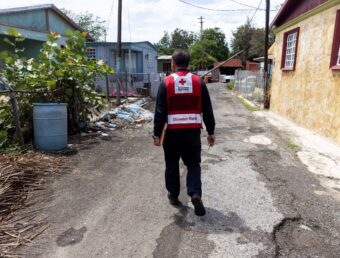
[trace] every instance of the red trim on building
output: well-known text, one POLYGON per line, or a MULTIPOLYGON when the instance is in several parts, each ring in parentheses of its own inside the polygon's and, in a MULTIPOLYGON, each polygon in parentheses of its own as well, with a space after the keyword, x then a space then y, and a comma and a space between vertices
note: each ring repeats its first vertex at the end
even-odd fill
POLYGON ((286 32, 284 34, 283 45, 282 49, 281 66, 281 70, 284 71, 294 71, 296 66, 297 57, 297 53, 299 40, 299 35, 300 27, 298 27, 294 29, 286 32), (285 67, 286 58, 287 42, 288 35, 289 35, 296 32, 297 34, 295 50, 294 61, 293 67, 285 67))
POLYGON ((338 56, 340 44, 340 9, 338 9, 336 15, 335 27, 334 31, 333 42, 331 55, 330 68, 334 70, 340 70, 340 67, 337 63, 338 56))
POLYGON ((274 26, 279 27, 284 24, 313 9, 326 2, 328 1, 326 0, 299 0, 301 1, 293 0, 286 0, 271 24, 271 26, 274 26))

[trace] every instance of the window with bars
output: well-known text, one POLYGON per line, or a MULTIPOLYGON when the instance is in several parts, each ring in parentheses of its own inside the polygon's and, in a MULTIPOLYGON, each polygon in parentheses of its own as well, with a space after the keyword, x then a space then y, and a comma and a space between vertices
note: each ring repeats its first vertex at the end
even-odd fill
POLYGON ((298 44, 299 32, 299 28, 296 28, 296 29, 286 32, 284 35, 283 47, 282 56, 281 68, 284 70, 295 70, 297 53, 298 44))
POLYGON ((96 48, 87 48, 87 50, 88 60, 95 61, 97 60, 96 53, 96 48))
POLYGON ((289 34, 287 38, 286 54, 285 63, 285 68, 293 68, 294 66, 295 57, 296 43, 297 37, 297 33, 295 32, 296 33, 289 34))

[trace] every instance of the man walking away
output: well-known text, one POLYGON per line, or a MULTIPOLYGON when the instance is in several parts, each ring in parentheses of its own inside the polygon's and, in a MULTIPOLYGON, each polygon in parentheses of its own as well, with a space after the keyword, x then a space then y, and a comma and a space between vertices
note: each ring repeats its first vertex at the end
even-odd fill
POLYGON ((179 160, 182 159, 187 168, 187 176, 186 180, 187 192, 190 197, 195 209, 195 215, 200 216, 205 216, 205 209, 201 198, 202 194, 201 177, 201 142, 202 116, 209 136, 207 138, 209 146, 213 146, 215 142, 214 129, 215 131, 215 121, 210 98, 208 90, 204 82, 200 77, 189 72, 188 68, 190 57, 187 50, 179 49, 172 54, 172 68, 175 72, 166 78, 159 87, 155 111, 154 126, 154 145, 159 146, 162 144, 160 139, 163 129, 167 124, 163 146, 165 158, 165 183, 170 204, 175 205, 181 204, 178 198, 180 191, 179 160))

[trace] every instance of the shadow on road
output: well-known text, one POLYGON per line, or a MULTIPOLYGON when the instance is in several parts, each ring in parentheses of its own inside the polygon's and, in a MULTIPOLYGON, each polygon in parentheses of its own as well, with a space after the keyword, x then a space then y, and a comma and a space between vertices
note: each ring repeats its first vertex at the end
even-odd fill
POLYGON ((191 207, 183 205, 179 207, 179 212, 174 216, 175 222, 174 222, 177 226, 186 231, 190 231, 203 233, 210 234, 223 234, 228 233, 237 232, 241 233, 247 230, 244 220, 239 217, 236 213, 231 211, 225 214, 217 210, 212 208, 206 207, 206 215, 202 217, 199 217, 194 214, 194 210, 191 207))

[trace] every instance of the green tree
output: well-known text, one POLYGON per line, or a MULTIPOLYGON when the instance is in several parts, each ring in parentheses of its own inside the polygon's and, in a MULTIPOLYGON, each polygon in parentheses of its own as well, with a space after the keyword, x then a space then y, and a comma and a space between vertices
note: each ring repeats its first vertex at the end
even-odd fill
POLYGON ((173 51, 173 49, 171 47, 171 41, 169 33, 166 31, 165 30, 161 40, 157 43, 153 45, 157 48, 159 55, 171 55, 173 51))
POLYGON ((202 44, 202 43, 198 41, 190 47, 191 62, 190 63, 190 69, 195 70, 205 70, 212 66, 214 62, 218 61, 215 57, 204 51, 206 49, 206 45, 202 44))
POLYGON ((232 54, 234 54, 242 50, 244 51, 240 56, 244 64, 246 61, 251 59, 250 54, 251 45, 251 41, 254 29, 250 22, 249 18, 246 23, 246 24, 240 26, 232 33, 233 37, 231 41, 232 54))
MULTIPOLYGON (((233 37, 231 43, 232 53, 234 54, 244 49, 244 52, 240 55, 243 62, 248 60, 250 61, 257 57, 260 57, 264 55, 264 50, 265 32, 264 28, 256 28, 252 26, 248 19, 247 23, 237 28, 233 33, 233 37)), ((269 46, 273 44, 275 40, 275 35, 271 30, 269 37, 269 46)))
POLYGON ((220 28, 214 27, 216 28, 209 28, 203 31, 203 40, 198 40, 192 45, 190 49, 192 61, 191 62, 191 68, 195 70, 201 69, 205 70, 212 67, 214 62, 218 61, 222 61, 228 58, 229 54, 229 50, 228 45, 225 39, 225 35, 220 28))
POLYGON ((184 49, 189 49, 189 47, 193 44, 196 39, 196 37, 195 33, 177 28, 170 34, 166 31, 164 31, 164 33, 160 41, 154 45, 157 48, 159 55, 171 55, 175 49, 181 48, 184 49))
POLYGON ((195 70, 204 69, 210 68, 214 62, 224 60, 228 58, 229 54, 229 49, 228 44, 225 39, 225 35, 220 28, 214 27, 216 28, 209 28, 204 30, 203 35, 203 40, 201 40, 199 36, 193 32, 187 31, 180 29, 175 29, 170 35, 166 30, 161 39, 155 46, 157 48, 159 55, 171 55, 175 49, 180 48, 189 49, 191 54, 191 68, 195 70))
POLYGON ((188 49, 194 42, 196 38, 195 33, 193 32, 188 31, 176 28, 171 34, 171 42, 170 47, 173 49, 177 49, 179 48, 184 49, 188 49))
POLYGON ((222 61, 228 58, 229 54, 229 51, 228 44, 225 39, 225 35, 221 30, 221 29, 216 27, 214 28, 209 28, 203 31, 203 43, 204 51, 212 56, 219 61, 222 61))
POLYGON ((95 16, 91 13, 88 12, 77 14, 69 10, 63 9, 62 10, 63 12, 81 27, 84 31, 88 32, 92 39, 96 41, 104 40, 106 31, 106 29, 105 25, 106 21, 97 16, 95 16))

